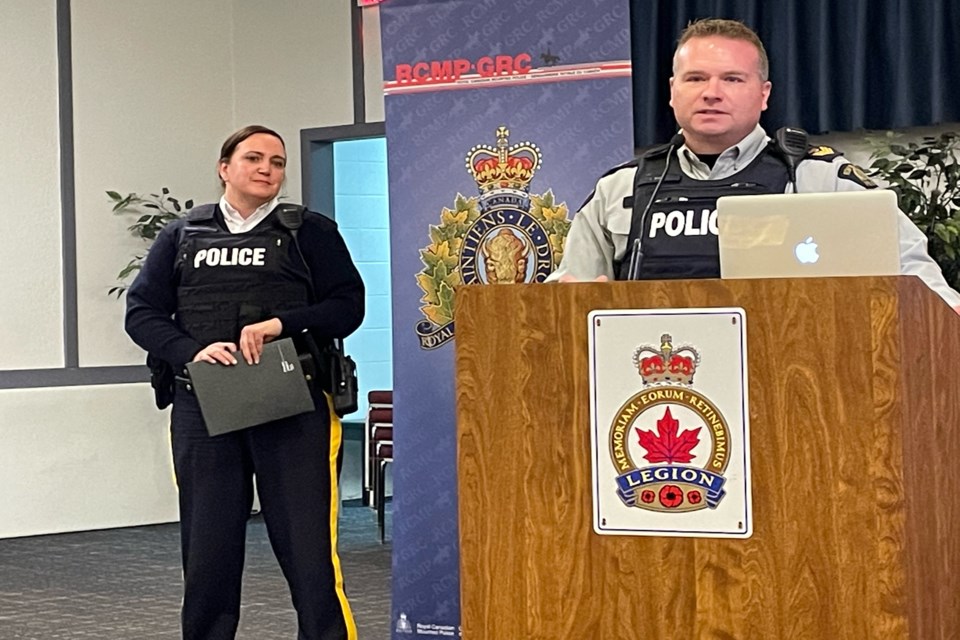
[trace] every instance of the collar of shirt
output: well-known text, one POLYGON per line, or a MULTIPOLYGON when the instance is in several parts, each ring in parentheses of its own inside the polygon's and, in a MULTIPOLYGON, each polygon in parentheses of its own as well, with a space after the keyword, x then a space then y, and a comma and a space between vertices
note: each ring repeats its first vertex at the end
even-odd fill
POLYGON ((228 231, 233 234, 245 233, 256 227, 278 204, 279 196, 260 206, 248 217, 245 220, 236 209, 222 196, 219 203, 228 231))
POLYGON ((745 167, 757 157, 767 144, 768 138, 763 128, 757 125, 754 130, 738 143, 721 153, 712 169, 697 158, 696 154, 685 145, 681 146, 677 152, 682 171, 690 177, 700 180, 718 180, 726 178, 736 173, 745 167))

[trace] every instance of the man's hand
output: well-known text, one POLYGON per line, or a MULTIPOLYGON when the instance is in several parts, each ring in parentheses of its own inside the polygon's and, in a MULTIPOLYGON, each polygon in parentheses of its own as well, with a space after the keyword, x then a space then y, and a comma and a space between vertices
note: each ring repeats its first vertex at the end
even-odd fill
POLYGON ((234 365, 238 362, 233 356, 231 352, 237 351, 237 347, 235 343, 229 342, 216 342, 209 345, 203 349, 194 356, 193 361, 202 361, 214 364, 219 363, 225 365, 234 365))
POLYGON ((954 307, 954 311, 959 314, 960 314, 960 305, 954 307))
MULTIPOLYGON (((573 282, 581 282, 581 280, 569 274, 564 274, 558 278, 558 282, 566 283, 573 282)), ((605 275, 601 275, 596 278, 592 280, 595 282, 606 282, 610 279, 605 275)))
POLYGON ((282 322, 276 317, 271 319, 242 327, 240 341, 240 349, 247 364, 259 364, 260 358, 264 344, 271 341, 282 333, 282 322))

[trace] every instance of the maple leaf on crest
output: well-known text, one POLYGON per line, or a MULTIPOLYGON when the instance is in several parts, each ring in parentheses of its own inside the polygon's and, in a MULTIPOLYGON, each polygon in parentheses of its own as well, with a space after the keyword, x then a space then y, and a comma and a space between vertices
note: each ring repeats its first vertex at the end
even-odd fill
POLYGON ((668 406, 663 417, 657 421, 657 433, 636 429, 639 439, 639 443, 648 453, 643 457, 651 463, 690 463, 694 457, 692 450, 700 441, 698 437, 701 427, 694 429, 687 429, 678 435, 679 427, 679 421, 674 419, 668 406))

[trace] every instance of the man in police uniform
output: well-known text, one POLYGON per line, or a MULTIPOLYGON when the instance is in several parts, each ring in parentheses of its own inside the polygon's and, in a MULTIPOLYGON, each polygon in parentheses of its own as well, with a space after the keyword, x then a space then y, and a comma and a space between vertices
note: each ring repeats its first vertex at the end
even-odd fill
MULTIPOLYGON (((854 191, 875 187, 863 171, 826 146, 810 150, 796 165, 794 184, 786 156, 771 141, 758 123, 771 91, 768 57, 757 35, 741 22, 709 18, 690 24, 681 36, 674 58, 670 102, 682 131, 669 144, 651 149, 633 161, 613 169, 599 180, 594 191, 573 220, 560 266, 547 280, 662 279, 720 277, 715 215, 716 201, 721 195, 769 193, 854 191), (694 211, 714 211, 709 220, 687 220, 681 232, 664 223, 680 198, 694 211), (657 183, 662 183, 646 216, 640 214, 652 199, 657 183)), ((923 233, 901 211, 900 220, 901 273, 918 276, 960 313, 960 295, 947 285, 937 264, 929 257, 923 233)))

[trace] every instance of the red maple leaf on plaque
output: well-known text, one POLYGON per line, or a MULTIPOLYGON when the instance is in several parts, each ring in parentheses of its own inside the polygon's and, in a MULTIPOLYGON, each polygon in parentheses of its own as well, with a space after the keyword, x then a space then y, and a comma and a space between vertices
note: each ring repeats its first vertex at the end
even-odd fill
POLYGON ((678 435, 679 427, 679 421, 674 419, 668 407, 665 411, 663 418, 657 421, 657 433, 636 429, 639 439, 639 443, 648 453, 643 457, 651 463, 658 463, 665 462, 669 464, 691 462, 694 457, 692 451, 700 441, 698 437, 701 427, 694 429, 687 429, 678 435))

